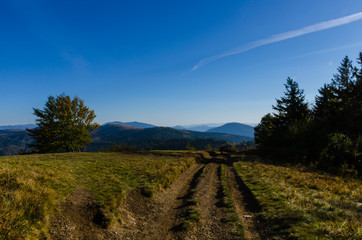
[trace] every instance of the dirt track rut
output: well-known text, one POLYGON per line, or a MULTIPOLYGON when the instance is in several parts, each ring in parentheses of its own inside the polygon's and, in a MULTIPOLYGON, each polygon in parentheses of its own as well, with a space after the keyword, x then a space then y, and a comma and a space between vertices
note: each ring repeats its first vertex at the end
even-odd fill
MULTIPOLYGON (((144 197, 139 191, 135 191, 130 194, 126 202, 120 209, 120 213, 122 222, 114 224, 110 229, 103 229, 91 221, 91 216, 86 216, 86 221, 75 218, 67 215, 67 211, 63 212, 57 224, 58 228, 52 229, 52 239, 134 239, 151 240, 166 239, 204 240, 221 239, 225 240, 230 239, 241 239, 233 233, 233 225, 225 221, 226 217, 225 209, 220 204, 221 190, 221 183, 218 170, 221 164, 226 160, 222 157, 201 163, 197 163, 192 166, 184 173, 167 189, 161 191, 155 195, 153 199, 144 197), (188 208, 185 203, 189 196, 191 188, 196 190, 192 196, 192 198, 197 200, 198 204, 192 207, 199 211, 201 215, 200 222, 196 223, 191 229, 180 231, 174 229, 180 222, 180 217, 188 208), (73 231, 64 230, 66 226, 71 226, 73 231), (64 218, 67 224, 64 228, 64 218)), ((268 239, 259 234, 261 228, 258 228, 257 211, 253 211, 248 204, 254 199, 248 199, 248 196, 244 196, 242 187, 238 178, 230 165, 227 168, 227 182, 239 217, 244 225, 246 238, 254 240, 259 239, 268 239)), ((86 211, 86 209, 81 201, 76 204, 68 203, 72 212, 82 211, 86 211)), ((89 205, 89 201, 83 203, 89 205)), ((87 197, 87 193, 82 193, 87 197)))
POLYGON ((244 228, 245 237, 251 240, 255 240, 264 239, 259 232, 258 225, 259 225, 258 218, 259 207, 255 199, 251 199, 247 194, 242 194, 246 192, 244 191, 240 185, 240 180, 236 175, 232 167, 228 166, 226 169, 226 173, 227 181, 233 201, 235 205, 236 211, 241 221, 244 228))
POLYGON ((218 169, 221 165, 214 163, 209 163, 206 167, 206 172, 200 181, 196 188, 195 198, 200 202, 196 208, 201 214, 201 219, 199 223, 195 227, 195 228, 184 234, 184 239, 210 240, 229 239, 237 239, 232 233, 233 228, 231 224, 222 221, 225 215, 224 209, 218 206, 220 201, 219 191, 221 186, 220 181, 218 174, 218 169))

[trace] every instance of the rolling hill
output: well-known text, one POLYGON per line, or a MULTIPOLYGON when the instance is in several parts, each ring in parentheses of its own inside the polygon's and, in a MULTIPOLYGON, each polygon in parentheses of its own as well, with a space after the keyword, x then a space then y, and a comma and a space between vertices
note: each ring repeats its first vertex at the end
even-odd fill
POLYGON ((166 127, 158 127, 142 129, 138 128, 126 128, 122 125, 109 124, 107 125, 102 125, 97 131, 93 133, 93 138, 92 143, 89 144, 87 148, 90 151, 98 151, 102 149, 108 148, 116 144, 136 146, 141 149, 184 149, 188 141, 189 142, 194 145, 206 146, 209 142, 214 148, 228 142, 232 142, 239 143, 245 141, 252 141, 252 137, 234 135, 221 133, 208 133, 175 129, 166 127))
POLYGON ((18 154, 18 153, 27 149, 27 144, 28 144, 32 141, 30 137, 26 135, 26 130, 0 130, 0 155, 11 155, 18 154))
POLYGON ((254 127, 244 124, 234 122, 232 123, 228 123, 223 125, 219 127, 213 128, 206 131, 208 132, 217 133, 234 134, 232 135, 247 136, 253 138, 254 136, 254 127))
MULTIPOLYGON (((100 126, 92 135, 92 141, 87 147, 87 151, 98 151, 109 148, 117 144, 134 146, 139 149, 182 150, 189 143, 197 149, 204 149, 209 144, 214 148, 218 147, 228 142, 240 143, 246 141, 253 141, 252 137, 246 136, 234 135, 226 133, 202 132, 185 130, 181 130, 165 127, 152 127, 144 128, 126 125, 126 124, 112 122, 100 126)), ((26 130, 0 130, 0 155, 13 155, 28 149, 27 145, 33 140, 27 135, 26 130)))

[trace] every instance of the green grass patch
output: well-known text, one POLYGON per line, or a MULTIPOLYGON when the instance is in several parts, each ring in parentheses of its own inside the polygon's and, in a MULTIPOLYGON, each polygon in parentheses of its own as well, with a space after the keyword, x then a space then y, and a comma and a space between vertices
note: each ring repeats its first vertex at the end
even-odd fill
POLYGON ((188 199, 190 200, 186 200, 186 205, 190 206, 191 205, 198 205, 199 201, 196 199, 188 199))
POLYGON ((244 160, 244 161, 233 163, 236 171, 253 193, 260 204, 262 208, 262 215, 271 225, 276 238, 319 239, 362 239, 362 184, 361 180, 329 176, 329 175, 312 172, 303 167, 287 167, 270 165, 257 162, 244 160))
POLYGON ((181 231, 185 231, 195 226, 195 224, 199 222, 201 218, 201 213, 196 209, 192 207, 188 208, 184 215, 182 219, 183 219, 176 227, 175 229, 181 231))
POLYGON ((187 219, 191 222, 195 222, 195 223, 200 221, 201 216, 200 212, 196 209, 195 208, 191 208, 189 209, 188 209, 187 213, 186 211, 187 219))
POLYGON ((128 154, 110 153, 75 153, 31 155, 0 157, 0 239, 7 239, 40 238, 46 236, 49 219, 57 210, 61 202, 76 188, 83 188, 93 193, 96 201, 106 215, 108 223, 114 222, 118 217, 117 208, 122 204, 130 190, 139 189, 146 195, 150 196, 159 189, 168 187, 183 172, 195 162, 195 157, 182 154, 171 155, 167 153, 164 157, 159 151, 157 154, 141 153, 128 154))
POLYGON ((244 229, 242 224, 237 213, 234 202, 231 195, 230 190, 227 183, 226 172, 226 166, 225 164, 221 164, 220 170, 220 174, 222 193, 221 203, 225 208, 226 215, 224 219, 222 219, 223 221, 232 223, 234 227, 234 233, 241 239, 246 239, 245 236, 244 229))

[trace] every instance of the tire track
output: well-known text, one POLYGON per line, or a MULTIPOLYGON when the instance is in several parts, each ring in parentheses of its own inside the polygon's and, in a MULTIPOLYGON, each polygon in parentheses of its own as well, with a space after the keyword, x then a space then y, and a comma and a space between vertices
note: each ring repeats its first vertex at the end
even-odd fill
POLYGON ((195 176, 195 174, 205 165, 196 163, 189 170, 183 174, 172 184, 170 188, 163 190, 155 195, 154 200, 147 199, 137 192, 130 196, 123 209, 121 209, 121 215, 124 220, 123 224, 122 224, 117 227, 120 234, 120 239, 144 239, 148 240, 155 239, 180 239, 180 233, 171 230, 176 225, 185 197, 188 193, 191 183, 195 176))
POLYGON ((218 174, 218 169, 220 164, 213 163, 209 163, 206 167, 207 172, 200 181, 196 188, 195 197, 199 203, 196 207, 201 214, 201 219, 195 228, 185 233, 182 239, 190 240, 192 239, 203 240, 236 239, 235 235, 232 234, 233 226, 221 220, 225 217, 224 209, 217 206, 219 201, 218 192, 221 186, 220 180, 218 174))
POLYGON ((240 180, 236 174, 234 170, 231 166, 227 166, 226 171, 226 175, 229 189, 233 200, 235 205, 236 211, 243 225, 244 229, 245 237, 250 240, 271 239, 266 236, 263 230, 261 224, 259 220, 259 216, 260 208, 257 201, 254 199, 248 199, 248 196, 242 188, 238 182, 242 181, 240 180))

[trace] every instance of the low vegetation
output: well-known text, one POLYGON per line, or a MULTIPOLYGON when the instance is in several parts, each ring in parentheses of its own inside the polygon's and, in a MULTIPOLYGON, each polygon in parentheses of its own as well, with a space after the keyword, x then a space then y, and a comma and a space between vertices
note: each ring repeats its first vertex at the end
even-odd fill
POLYGON ((176 227, 176 229, 181 230, 187 230, 195 226, 195 224, 199 222, 201 218, 201 214, 196 208, 199 202, 195 197, 197 190, 196 188, 200 181, 202 177, 204 177, 208 170, 208 165, 202 167, 195 175, 190 184, 190 188, 185 199, 185 205, 184 203, 185 210, 184 214, 181 216, 181 220, 180 224, 176 227))
POLYGON ((222 195, 221 202, 222 204, 225 208, 226 215, 224 221, 231 222, 234 226, 235 235, 237 235, 241 240, 245 239, 244 229, 242 224, 237 213, 227 182, 226 173, 226 166, 225 164, 221 164, 220 170, 220 174, 222 195))
POLYGON ((29 237, 41 238, 47 236, 47 229, 50 219, 59 209, 59 205, 77 188, 81 188, 91 192, 107 220, 108 225, 118 218, 117 208, 125 199, 127 193, 134 189, 141 189, 150 196, 159 189, 167 187, 183 172, 196 161, 191 154, 185 155, 181 153, 163 155, 159 151, 157 154, 147 153, 120 154, 116 153, 76 153, 32 155, 0 157, 0 239, 21 239, 29 237))
POLYGON ((245 183, 250 189, 262 206, 262 215, 271 225, 277 239, 295 238, 300 239, 362 239, 362 181, 357 179, 334 177, 329 175, 310 172, 304 167, 290 167, 270 165, 255 161, 246 161, 234 162, 234 167, 245 183))

